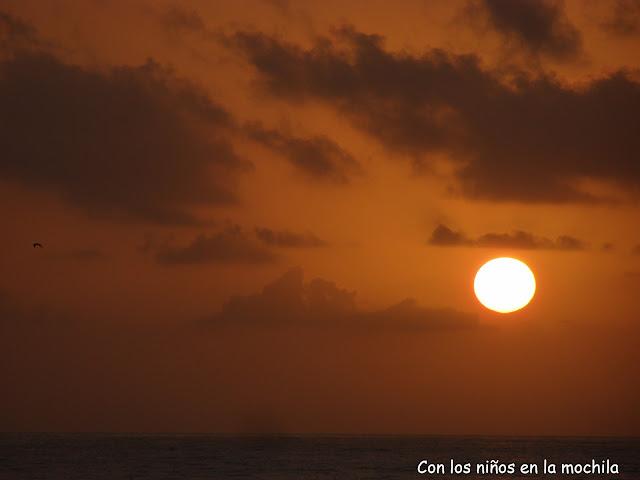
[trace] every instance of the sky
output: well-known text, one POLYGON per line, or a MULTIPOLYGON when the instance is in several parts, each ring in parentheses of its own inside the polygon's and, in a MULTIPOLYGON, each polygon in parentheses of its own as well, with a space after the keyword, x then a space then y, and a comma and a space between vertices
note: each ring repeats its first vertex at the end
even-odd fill
POLYGON ((378 1, 70 1, 0 0, 0 382, 0 431, 485 434, 490 435, 639 435, 640 303, 640 4, 637 0, 577 1, 436 0, 378 1), (501 255, 524 260, 537 276, 537 295, 525 309, 506 315, 490 312, 473 295, 473 277, 483 263, 501 255))

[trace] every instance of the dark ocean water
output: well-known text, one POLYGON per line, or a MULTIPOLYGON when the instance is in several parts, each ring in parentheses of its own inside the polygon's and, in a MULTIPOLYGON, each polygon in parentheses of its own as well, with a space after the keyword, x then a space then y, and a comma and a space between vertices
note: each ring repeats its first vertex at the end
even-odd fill
POLYGON ((317 436, 245 437, 190 435, 0 434, 0 479, 84 479, 220 479, 249 478, 286 480, 291 479, 315 479, 492 478, 593 478, 640 479, 640 439, 602 438, 541 438, 473 437, 369 436, 317 436), (621 466, 619 475, 491 475, 417 475, 416 468, 420 459, 448 464, 451 457, 460 463, 490 460, 521 463, 525 462, 542 464, 543 459, 558 463, 584 463, 609 459, 621 466))

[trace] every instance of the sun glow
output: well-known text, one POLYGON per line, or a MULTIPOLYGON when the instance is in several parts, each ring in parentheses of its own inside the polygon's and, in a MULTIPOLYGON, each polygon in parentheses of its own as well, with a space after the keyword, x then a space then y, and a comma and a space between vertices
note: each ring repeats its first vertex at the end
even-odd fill
POLYGON ((474 289, 476 296, 482 305, 491 310, 501 313, 509 313, 523 308, 529 303, 535 294, 536 286, 535 278, 531 270, 526 264, 519 260, 507 257, 501 257, 490 260, 479 269, 474 279, 474 289))

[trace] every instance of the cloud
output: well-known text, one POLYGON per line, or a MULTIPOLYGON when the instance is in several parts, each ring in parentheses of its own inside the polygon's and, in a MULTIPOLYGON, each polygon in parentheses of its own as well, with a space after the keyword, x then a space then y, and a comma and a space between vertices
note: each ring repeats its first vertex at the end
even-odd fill
POLYGON ((0 58, 11 51, 28 49, 39 46, 42 47, 46 44, 39 39, 36 31, 32 26, 18 18, 11 15, 5 12, 0 11, 0 58))
POLYGON ((384 329, 398 330, 410 332, 415 331, 436 331, 468 329, 477 327, 477 318, 472 314, 451 309, 436 309, 420 307, 414 299, 407 299, 384 310, 361 314, 359 318, 363 326, 384 329))
POLYGON ((441 50, 429 50, 419 55, 386 50, 381 36, 364 34, 348 27, 336 30, 334 37, 321 39, 312 48, 304 48, 261 33, 238 32, 226 42, 243 52, 258 74, 259 86, 274 96, 292 102, 320 101, 332 106, 354 125, 380 141, 389 151, 410 156, 419 168, 428 167, 434 154, 445 154, 453 160, 458 190, 467 197, 496 201, 540 202, 589 202, 602 199, 581 189, 577 183, 584 179, 611 182, 637 194, 640 183, 640 167, 633 152, 640 151, 640 85, 628 72, 620 71, 588 82, 578 88, 566 85, 553 76, 511 71, 509 76, 484 68, 476 56, 451 54, 441 50))
POLYGON ((528 232, 517 230, 511 233, 487 233, 475 238, 471 238, 461 232, 453 230, 444 225, 440 224, 433 231, 428 243, 435 246, 463 246, 497 248, 562 250, 566 251, 575 250, 582 250, 586 248, 586 244, 582 241, 574 237, 566 235, 559 236, 554 240, 543 237, 536 236, 528 232))
POLYGON ((326 136, 313 136, 305 138, 291 136, 279 131, 265 128, 259 123, 252 123, 245 126, 245 130, 249 138, 266 146, 282 154, 296 169, 312 179, 321 180, 337 183, 347 183, 351 177, 361 172, 360 165, 354 157, 326 136))
POLYGON ((632 253, 638 255, 640 255, 640 244, 636 244, 632 249, 632 253))
POLYGON ((204 21, 200 14, 195 10, 191 10, 185 9, 179 6, 175 5, 164 11, 161 17, 161 21, 164 27, 171 31, 176 33, 185 32, 197 32, 201 33, 206 32, 207 29, 204 21))
POLYGON ((134 219, 163 223, 198 223, 202 221, 192 213, 195 206, 232 204, 236 199, 233 187, 235 176, 249 165, 235 153, 228 139, 234 127, 230 114, 194 85, 181 79, 152 60, 141 66, 124 66, 96 70, 66 63, 47 52, 18 50, 0 60, 0 124, 0 174, 3 178, 34 188, 50 190, 95 217, 134 219))
POLYGON ((232 297, 223 307, 221 312, 216 316, 215 321, 236 324, 245 323, 271 325, 280 323, 285 325, 290 324, 304 325, 299 322, 319 321, 350 315, 355 312, 355 292, 350 292, 336 287, 333 283, 318 279, 314 280, 307 284, 303 284, 303 273, 301 269, 292 269, 273 282, 265 286, 261 292, 253 295, 232 297))
POLYGON ((276 257, 271 251, 250 237, 239 226, 230 226, 223 230, 210 236, 202 234, 196 237, 190 244, 181 247, 163 246, 156 253, 156 260, 160 263, 166 265, 212 264, 262 264, 274 261, 276 257))
POLYGON ((470 5, 469 12, 475 15, 479 12, 483 14, 488 25, 504 37, 509 47, 516 47, 535 57, 543 56, 560 61, 569 61, 576 60, 582 53, 582 35, 570 22, 564 10, 564 3, 560 0, 483 0, 470 5))
POLYGON ((270 246, 279 247, 290 248, 322 247, 327 245, 327 243, 311 233, 296 233, 285 230, 283 231, 277 231, 267 228, 256 228, 255 233, 259 240, 270 246))
POLYGON ((443 246, 459 246, 470 245, 474 242, 461 233, 453 230, 444 225, 440 224, 433 231, 428 243, 432 245, 443 246))
POLYGON ((612 12, 608 19, 601 23, 601 27, 609 33, 620 36, 629 36, 640 32, 640 0, 614 0, 613 5, 612 12))
POLYGON ((477 319, 475 315, 448 309, 431 309, 418 306, 414 299, 408 299, 385 309, 374 311, 361 311, 356 305, 355 299, 356 293, 337 287, 334 283, 321 279, 315 279, 305 284, 302 269, 292 269, 272 283, 264 287, 261 292, 253 295, 233 297, 223 306, 222 311, 212 320, 217 324, 241 326, 246 325, 313 327, 341 329, 364 333, 392 331, 401 332, 440 331, 473 328, 477 326, 477 319))

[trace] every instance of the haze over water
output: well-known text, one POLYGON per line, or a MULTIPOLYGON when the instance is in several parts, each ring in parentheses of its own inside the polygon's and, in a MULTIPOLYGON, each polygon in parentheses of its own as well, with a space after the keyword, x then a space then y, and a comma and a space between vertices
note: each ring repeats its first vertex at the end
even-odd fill
MULTIPOLYGON (((293 479, 385 479, 408 478, 520 478, 519 474, 511 475, 417 476, 416 465, 422 459, 448 464, 450 457, 457 462, 479 462, 496 459, 506 463, 542 463, 544 458, 555 463, 585 463, 608 459, 620 465, 620 476, 570 476, 557 474, 557 478, 601 478, 640 479, 640 439, 608 438, 443 437, 411 436, 241 436, 111 434, 3 434, 0 438, 0 480, 37 479, 93 480, 170 479, 184 480, 250 478, 282 480, 293 479)), ((527 475, 526 478, 555 478, 541 475, 527 475)))

